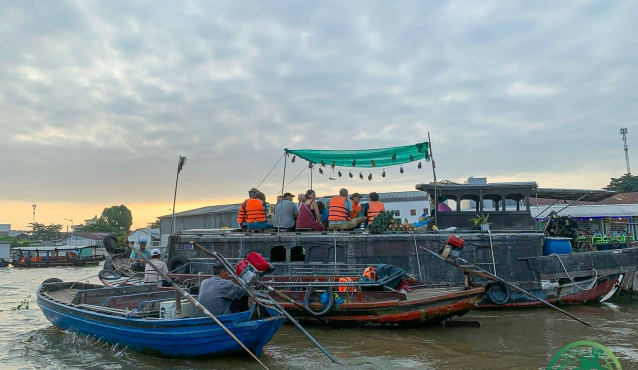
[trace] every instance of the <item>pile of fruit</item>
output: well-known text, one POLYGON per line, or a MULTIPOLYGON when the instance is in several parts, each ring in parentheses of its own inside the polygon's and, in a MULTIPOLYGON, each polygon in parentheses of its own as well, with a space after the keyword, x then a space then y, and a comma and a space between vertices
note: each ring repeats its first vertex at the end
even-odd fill
POLYGON ((380 233, 384 231, 420 231, 427 230, 427 225, 423 227, 416 227, 411 223, 408 222, 407 219, 403 221, 399 218, 395 218, 395 211, 382 211, 375 217, 373 221, 369 226, 370 232, 374 234, 375 233, 380 233))

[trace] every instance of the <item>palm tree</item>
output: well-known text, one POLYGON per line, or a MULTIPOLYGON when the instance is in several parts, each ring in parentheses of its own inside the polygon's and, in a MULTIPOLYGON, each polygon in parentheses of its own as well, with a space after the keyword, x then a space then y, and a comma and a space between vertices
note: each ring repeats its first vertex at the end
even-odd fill
POLYGON ((176 182, 174 196, 174 201, 172 210, 173 212, 172 216, 171 229, 171 234, 174 233, 175 225, 175 208, 177 189, 178 184, 179 174, 183 168, 187 160, 188 159, 184 156, 179 156, 178 165, 177 169, 176 182))

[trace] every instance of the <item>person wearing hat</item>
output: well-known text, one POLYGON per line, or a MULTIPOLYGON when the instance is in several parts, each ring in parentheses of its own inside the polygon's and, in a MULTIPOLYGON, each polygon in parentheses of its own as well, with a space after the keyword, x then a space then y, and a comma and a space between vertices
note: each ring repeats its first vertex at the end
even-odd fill
POLYGON ((282 200, 276 204, 273 208, 273 213, 270 218, 271 223, 274 228, 282 230, 295 230, 295 224, 299 211, 296 205, 292 201, 294 195, 290 193, 285 193, 282 200))
MULTIPOLYGON (((220 261, 216 261, 213 267, 214 276, 203 281, 199 291, 198 301, 211 313, 216 316, 230 314, 230 307, 232 302, 241 298, 246 294, 246 290, 229 280, 230 275, 223 265, 220 261)), ((198 317, 203 317, 207 316, 201 311, 197 312, 198 317)))
POLYGON ((352 210, 349 211, 350 215, 350 218, 353 219, 358 218, 361 213, 361 209, 360 201, 362 197, 359 193, 353 193, 350 197, 350 199, 352 203, 351 208, 352 206, 352 210))
MULTIPOLYGON (((151 250, 150 254, 152 264, 165 274, 168 274, 168 270, 167 266, 165 262, 160 260, 161 254, 159 249, 156 248, 151 250)), ((156 283, 162 280, 160 276, 153 267, 148 264, 145 267, 144 283, 156 283)))
MULTIPOLYGON (((145 261, 140 257, 138 255, 135 251, 132 251, 129 259, 130 265, 131 270, 138 272, 145 272, 145 261)), ((140 252, 149 259, 151 258, 151 252, 146 249, 147 241, 146 237, 141 237, 138 242, 140 252)))

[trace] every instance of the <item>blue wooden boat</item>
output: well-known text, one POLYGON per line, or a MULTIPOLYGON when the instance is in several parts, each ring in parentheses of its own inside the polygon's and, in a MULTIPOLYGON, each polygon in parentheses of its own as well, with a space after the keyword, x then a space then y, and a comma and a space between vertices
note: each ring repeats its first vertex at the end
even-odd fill
MULTIPOLYGON (((209 317, 195 317, 195 308, 185 301, 182 304, 183 318, 173 318, 170 310, 175 304, 175 291, 159 291, 156 285, 132 286, 113 288, 78 282, 62 282, 58 279, 48 279, 39 286, 37 292, 37 302, 45 316, 53 325, 61 329, 86 335, 148 355, 160 357, 178 358, 213 355, 223 355, 245 352, 225 331, 209 317)), ((286 319, 278 312, 269 308, 253 305, 249 307, 244 301, 247 310, 217 317, 239 340, 257 356, 261 355, 263 348, 273 337, 286 319)))

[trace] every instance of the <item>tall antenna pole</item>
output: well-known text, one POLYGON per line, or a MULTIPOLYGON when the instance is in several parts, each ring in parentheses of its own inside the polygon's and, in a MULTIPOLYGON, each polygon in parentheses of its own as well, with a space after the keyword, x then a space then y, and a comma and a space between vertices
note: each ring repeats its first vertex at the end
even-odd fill
POLYGON ((624 145, 623 144, 626 159, 627 173, 627 175, 631 173, 630 169, 630 165, 629 158, 627 141, 626 136, 628 132, 627 128, 620 128, 620 133, 622 136, 623 141, 624 145))
POLYGON ((35 224, 35 216, 36 208, 36 204, 34 204, 32 205, 33 211, 33 224, 35 224))

